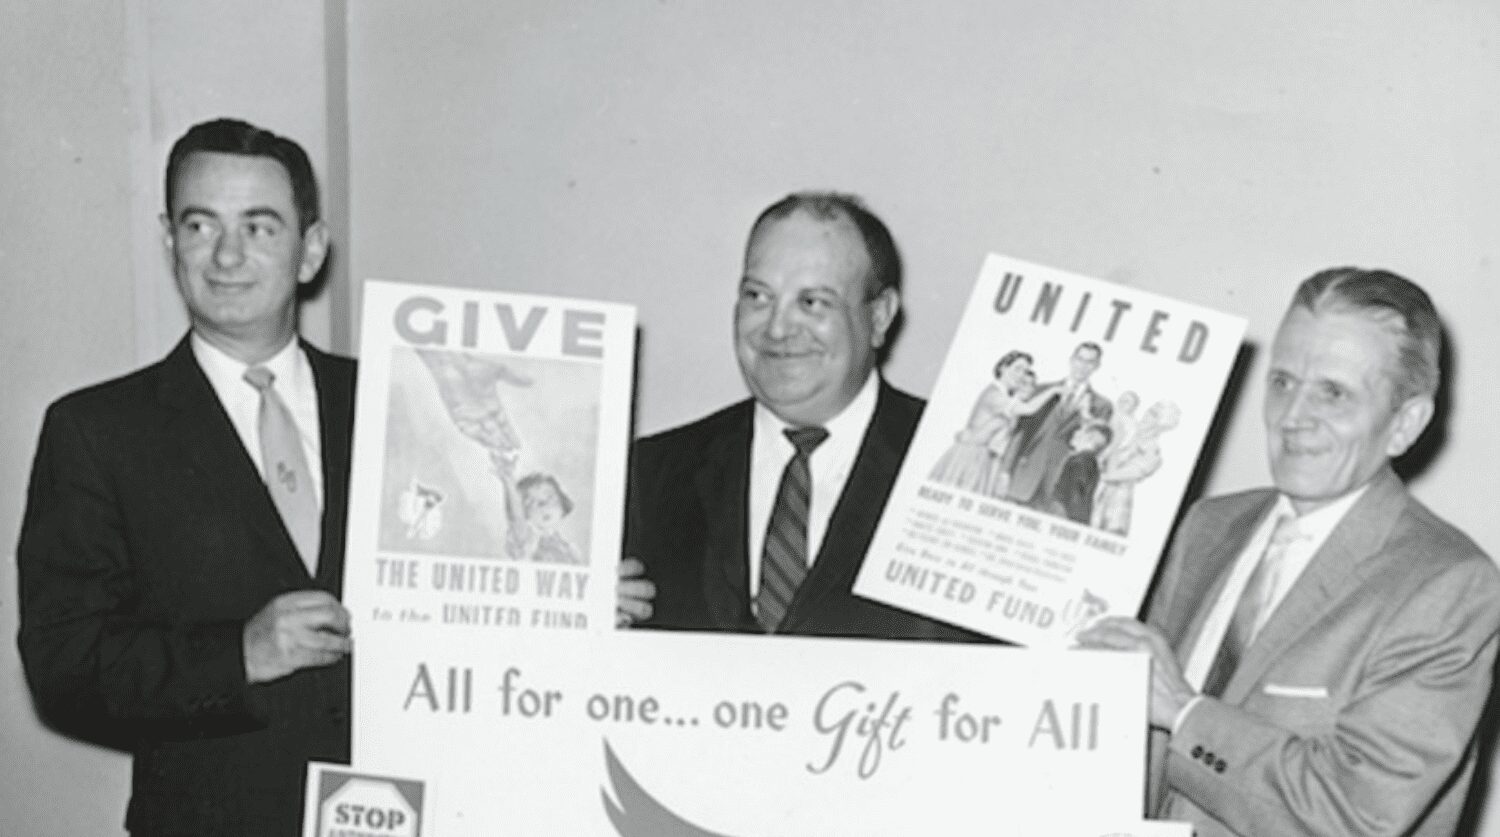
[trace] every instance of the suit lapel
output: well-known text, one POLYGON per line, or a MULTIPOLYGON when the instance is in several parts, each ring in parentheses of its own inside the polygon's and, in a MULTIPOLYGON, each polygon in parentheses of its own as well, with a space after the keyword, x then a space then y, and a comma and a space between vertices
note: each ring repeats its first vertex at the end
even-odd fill
POLYGON ((697 512, 704 521, 705 540, 703 545, 704 593, 715 627, 739 630, 751 623, 749 605, 747 498, 748 494, 750 446, 753 413, 751 402, 745 401, 735 412, 725 431, 708 440, 702 451, 702 460, 693 474, 697 498, 701 505, 697 512))
POLYGON ((1243 701, 1252 687, 1265 673, 1269 666, 1325 614, 1336 600, 1358 593, 1366 559, 1375 554, 1388 537, 1406 502, 1405 488, 1390 469, 1386 468, 1376 476, 1369 488, 1333 530, 1251 644, 1224 693, 1224 700, 1236 704, 1243 701))
POLYGON ((168 421, 167 432, 177 439, 198 472, 206 476, 202 481, 206 489, 220 494, 224 508, 238 509, 240 518, 261 546, 250 551, 256 555, 274 556, 278 573, 295 572, 305 582, 308 576, 251 459, 211 385, 196 361, 188 338, 184 338, 163 362, 158 397, 175 415, 168 421))
POLYGON ((318 585, 338 595, 342 588, 342 563, 347 515, 354 395, 352 376, 343 373, 331 357, 304 342, 302 346, 311 366, 318 395, 324 494, 320 553, 317 569, 318 585))
POLYGON ((1191 554, 1183 555, 1181 590, 1173 593, 1171 599, 1174 611, 1168 615, 1167 636, 1174 644, 1178 659, 1184 663, 1197 643, 1209 613, 1220 596, 1238 556, 1243 552, 1256 529, 1275 503, 1275 492, 1267 492, 1264 497, 1245 508, 1220 520, 1206 520, 1199 530, 1214 539, 1208 551, 1200 556, 1191 554))

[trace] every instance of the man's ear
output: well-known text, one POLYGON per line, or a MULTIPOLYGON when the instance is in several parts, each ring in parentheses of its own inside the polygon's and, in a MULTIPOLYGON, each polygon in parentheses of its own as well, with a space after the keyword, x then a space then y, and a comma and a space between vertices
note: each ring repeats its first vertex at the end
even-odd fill
POLYGON ((868 303, 871 307, 872 332, 871 343, 873 348, 880 348, 884 345, 888 331, 895 320, 900 308, 900 299, 899 292, 894 288, 886 288, 881 291, 868 303))
POLYGON ((175 238, 172 221, 169 215, 164 212, 158 216, 162 229, 162 237, 163 245, 169 256, 173 251, 175 238))
POLYGON ((303 250, 301 263, 298 272, 298 282, 304 284, 313 280, 321 269, 326 258, 329 244, 329 233, 325 224, 320 220, 311 224, 303 234, 303 250))
POLYGON ((1387 456, 1394 458, 1403 454, 1417 441, 1433 417, 1436 408, 1432 395, 1419 395, 1409 398, 1399 406, 1393 419, 1393 428, 1386 447, 1387 456))

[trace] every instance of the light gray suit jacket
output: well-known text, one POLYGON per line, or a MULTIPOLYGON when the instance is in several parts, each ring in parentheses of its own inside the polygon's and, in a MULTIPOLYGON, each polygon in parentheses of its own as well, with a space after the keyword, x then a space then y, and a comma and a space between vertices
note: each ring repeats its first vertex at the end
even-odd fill
MULTIPOLYGON (((1160 818, 1194 822, 1198 837, 1240 835, 1452 835, 1474 772, 1473 734, 1490 689, 1500 621, 1500 573, 1474 542, 1411 497, 1395 474, 1386 468, 1339 523, 1249 648, 1221 699, 1204 698, 1187 714, 1174 735, 1152 734, 1150 807, 1160 818)), ((1185 661, 1235 560, 1275 502, 1275 491, 1259 490, 1200 502, 1185 517, 1146 615, 1185 661)))

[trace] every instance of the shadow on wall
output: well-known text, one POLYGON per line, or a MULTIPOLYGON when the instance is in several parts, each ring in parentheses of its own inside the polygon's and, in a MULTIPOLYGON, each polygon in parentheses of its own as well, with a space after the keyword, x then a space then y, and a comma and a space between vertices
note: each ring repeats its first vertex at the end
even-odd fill
MULTIPOLYGON (((1176 532, 1182 518, 1191 505, 1203 496, 1205 483, 1213 472, 1224 442, 1228 413, 1235 404, 1241 403, 1246 384, 1258 347, 1247 340, 1241 344, 1231 369, 1197 463, 1185 489, 1183 498, 1169 531, 1176 532)), ((1156 571, 1143 598, 1142 612, 1154 593, 1164 560, 1159 557, 1156 571)), ((1170 537, 1163 548, 1162 557, 1171 546, 1170 537)))

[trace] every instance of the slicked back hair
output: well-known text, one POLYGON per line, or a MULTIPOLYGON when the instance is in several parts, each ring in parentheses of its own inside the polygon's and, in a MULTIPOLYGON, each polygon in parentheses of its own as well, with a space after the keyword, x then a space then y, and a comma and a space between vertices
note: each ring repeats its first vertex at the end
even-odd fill
POLYGON ((871 267, 866 280, 866 300, 873 299, 886 289, 901 290, 902 266, 899 252, 888 229, 882 221, 866 208, 862 200, 855 195, 828 191, 804 191, 790 194, 765 209, 756 219, 751 229, 749 240, 753 242, 762 225, 769 221, 783 219, 799 211, 807 213, 820 220, 831 221, 844 217, 855 225, 861 235, 871 267))
POLYGON ((1386 329, 1396 341, 1398 368, 1391 370, 1396 406, 1417 395, 1435 396, 1441 381, 1440 359, 1443 337, 1442 323, 1428 294, 1412 281, 1387 270, 1340 267, 1321 271, 1303 281, 1295 293, 1291 309, 1301 307, 1314 314, 1329 312, 1360 313, 1386 329))
POLYGON ((241 120, 221 118, 195 125, 175 142, 169 154, 165 178, 165 199, 168 218, 174 217, 172 204, 176 179, 188 156, 197 152, 224 153, 255 157, 266 157, 278 161, 288 173, 298 218, 299 231, 304 232, 320 219, 318 186, 309 158, 300 145, 294 141, 241 120))

